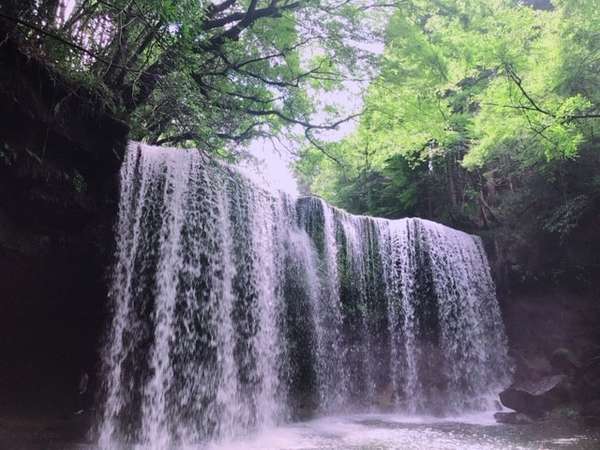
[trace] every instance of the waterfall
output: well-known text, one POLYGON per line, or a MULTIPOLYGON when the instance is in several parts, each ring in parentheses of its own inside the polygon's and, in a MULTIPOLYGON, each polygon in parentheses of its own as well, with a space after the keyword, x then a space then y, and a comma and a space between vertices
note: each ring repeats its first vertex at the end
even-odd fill
POLYGON ((111 291, 112 319, 103 354, 103 405, 98 429, 100 448, 172 449, 228 438, 290 420, 307 412, 328 413, 390 410, 411 413, 451 414, 465 410, 486 408, 491 394, 506 380, 506 344, 502 321, 485 253, 479 238, 430 221, 418 219, 387 220, 350 215, 314 197, 296 198, 260 189, 234 169, 195 150, 159 148, 131 142, 121 170, 121 192, 116 240, 117 244, 111 291))

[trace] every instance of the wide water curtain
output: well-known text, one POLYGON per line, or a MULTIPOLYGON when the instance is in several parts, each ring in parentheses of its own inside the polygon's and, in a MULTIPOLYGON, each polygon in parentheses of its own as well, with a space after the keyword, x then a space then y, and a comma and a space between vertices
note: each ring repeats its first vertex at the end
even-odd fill
POLYGON ((261 189, 232 168, 215 161, 196 150, 160 148, 131 143, 121 170, 121 195, 117 233, 117 251, 111 294, 114 312, 104 354, 104 403, 99 431, 101 448, 118 448, 120 444, 137 443, 159 449, 231 437, 313 412, 326 413, 390 410, 411 413, 447 414, 486 407, 490 393, 506 380, 506 338, 485 253, 478 238, 429 221, 417 219, 386 220, 349 215, 316 198, 295 199, 261 189))

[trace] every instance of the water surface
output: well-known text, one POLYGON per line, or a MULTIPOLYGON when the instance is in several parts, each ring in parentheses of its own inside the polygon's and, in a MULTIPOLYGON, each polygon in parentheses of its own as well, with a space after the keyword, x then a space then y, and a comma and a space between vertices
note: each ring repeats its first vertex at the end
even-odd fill
POLYGON ((270 429, 240 441, 226 442, 211 446, 209 450, 315 450, 319 449, 336 450, 386 450, 390 449, 415 450, 420 449, 443 450, 576 449, 600 449, 600 434, 570 420, 550 420, 529 425, 514 426, 495 423, 492 412, 480 414, 455 418, 439 419, 428 417, 410 417, 395 415, 359 415, 326 417, 302 423, 297 423, 270 429))

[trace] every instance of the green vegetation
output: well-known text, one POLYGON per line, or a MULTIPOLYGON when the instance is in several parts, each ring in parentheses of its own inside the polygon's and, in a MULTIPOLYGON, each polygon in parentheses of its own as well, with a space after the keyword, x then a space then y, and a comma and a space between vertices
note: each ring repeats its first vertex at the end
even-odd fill
POLYGON ((368 54, 356 48, 351 43, 371 38, 368 23, 365 19, 370 10, 351 3, 325 2, 317 0, 225 0, 221 3, 201 0, 10 0, 0 5, 0 38, 5 33, 31 55, 56 67, 58 71, 99 91, 109 107, 131 125, 133 138, 164 145, 195 145, 208 151, 231 157, 237 144, 258 136, 278 134, 289 125, 311 130, 333 128, 332 122, 313 123, 310 119, 316 105, 307 93, 308 89, 332 89, 369 62, 368 54), (65 9, 65 5, 75 6, 72 11, 65 9))
POLYGON ((600 205, 600 147, 600 10, 594 0, 556 0, 549 2, 498 0, 413 0, 400 3, 388 23, 379 77, 369 86, 358 130, 341 142, 330 143, 322 150, 306 148, 296 168, 306 187, 335 204, 354 212, 396 217, 415 215, 430 218, 469 230, 490 231, 495 239, 526 243, 545 237, 564 244, 582 227, 595 223, 600 205))

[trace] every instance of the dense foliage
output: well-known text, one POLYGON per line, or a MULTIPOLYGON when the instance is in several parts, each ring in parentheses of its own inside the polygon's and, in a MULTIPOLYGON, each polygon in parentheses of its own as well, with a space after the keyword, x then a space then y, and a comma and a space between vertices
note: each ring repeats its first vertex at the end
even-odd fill
MULTIPOLYGON (((505 236, 513 247, 544 238, 563 245, 576 234, 582 240, 583 229, 597 226, 600 207, 600 139, 600 10, 594 0, 555 0, 551 2, 519 2, 508 0, 414 0, 401 3, 387 26, 385 49, 379 77, 370 85, 366 99, 366 109, 357 131, 345 140, 327 145, 327 155, 309 147, 298 164, 299 176, 310 189, 349 211, 394 217, 417 215, 472 230, 490 230, 497 242, 505 236)), ((559 261, 551 270, 569 270, 559 261)), ((599 258, 589 258, 594 266, 599 258)))
POLYGON ((308 94, 308 90, 331 89, 368 62, 370 56, 353 45, 357 40, 369 39, 371 34, 366 16, 372 8, 364 8, 350 2, 310 0, 225 0, 221 3, 199 0, 11 0, 0 3, 0 29, 32 55, 53 65, 61 72, 101 91, 110 107, 132 125, 132 137, 160 144, 184 145, 193 144, 212 152, 235 149, 235 144, 265 134, 274 135, 290 124, 309 131, 334 127, 343 117, 326 117, 320 123, 310 122, 316 106, 308 94))

